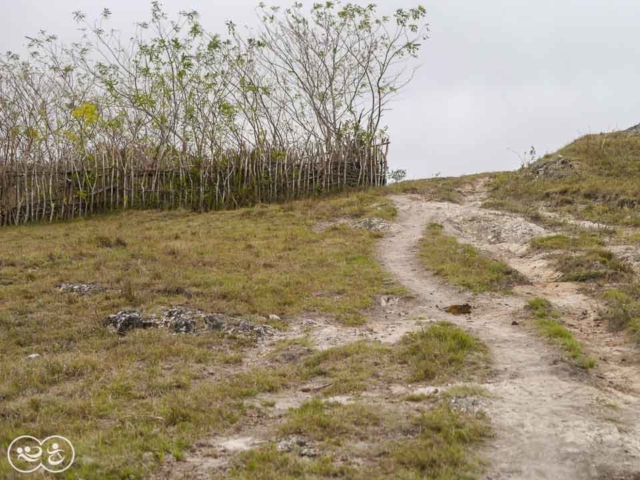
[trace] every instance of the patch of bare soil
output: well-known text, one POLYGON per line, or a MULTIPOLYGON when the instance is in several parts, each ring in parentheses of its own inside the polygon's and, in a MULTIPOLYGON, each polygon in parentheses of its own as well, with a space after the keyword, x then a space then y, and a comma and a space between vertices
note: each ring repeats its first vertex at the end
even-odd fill
POLYGON ((399 210, 398 222, 381 244, 381 258, 386 267, 396 275, 403 285, 415 293, 419 306, 415 308, 428 318, 445 319, 464 327, 482 339, 490 348, 497 374, 485 387, 496 396, 486 409, 496 429, 496 440, 485 452, 491 463, 487 478, 495 479, 518 478, 572 479, 576 478, 628 478, 634 472, 640 471, 640 420, 638 416, 640 384, 637 367, 624 360, 635 351, 622 338, 608 333, 598 320, 598 306, 571 284, 552 282, 556 275, 542 256, 530 254, 525 243, 532 238, 549 232, 515 215, 480 209, 477 201, 481 195, 476 194, 469 203, 462 205, 447 203, 425 202, 416 197, 402 196, 393 198, 399 210), (489 295, 475 296, 461 292, 423 271, 416 259, 416 245, 426 225, 431 222, 442 224, 447 232, 508 263, 529 278, 533 284, 521 287, 511 296, 489 295), (525 301, 534 296, 542 296, 561 307, 569 327, 584 344, 588 354, 599 356, 600 365, 592 375, 582 372, 560 360, 558 351, 546 343, 520 321, 525 301), (444 313, 436 306, 452 303, 473 305, 473 314, 465 318, 444 313))
POLYGON ((640 249, 638 245, 611 245, 607 247, 617 256, 623 261, 629 264, 636 272, 640 272, 640 249))
MULTIPOLYGON (((243 451, 257 447, 267 442, 286 442, 291 439, 280 439, 273 436, 277 426, 284 418, 290 409, 299 407, 306 401, 323 394, 323 390, 331 385, 325 381, 319 380, 297 385, 291 389, 269 394, 263 394, 246 402, 247 413, 234 427, 197 443, 181 462, 169 457, 154 478, 163 479, 192 479, 197 480, 224 478, 233 457, 243 451)), ((361 327, 347 327, 330 318, 320 317, 290 319, 287 331, 279 331, 271 336, 263 338, 253 350, 248 350, 242 366, 235 368, 235 373, 250 370, 258 366, 263 366, 273 359, 273 354, 280 341, 306 337, 317 351, 348 344, 362 340, 379 341, 386 344, 395 344, 407 333, 418 330, 429 321, 417 307, 414 298, 386 297, 379 298, 377 306, 369 311, 368 324, 361 327)), ((410 393, 426 393, 418 387, 410 388, 405 385, 387 385, 381 388, 373 389, 354 396, 346 395, 327 397, 327 401, 347 404, 357 401, 386 407, 392 410, 418 408, 413 405, 401 402, 402 398, 410 393)), ((293 353, 288 351, 286 360, 295 363, 302 360, 295 358, 295 348, 293 353)))

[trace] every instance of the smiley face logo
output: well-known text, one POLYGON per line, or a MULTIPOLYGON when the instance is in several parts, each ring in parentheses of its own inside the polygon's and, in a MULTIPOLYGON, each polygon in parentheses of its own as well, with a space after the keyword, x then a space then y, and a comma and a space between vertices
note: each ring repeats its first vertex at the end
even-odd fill
POLYGON ((22 473, 31 473, 36 471, 41 468, 51 473, 59 473, 68 469, 73 463, 75 459, 75 451, 73 446, 69 440, 64 437, 57 435, 48 437, 41 441, 33 436, 25 435, 14 439, 7 450, 7 457, 9 462, 14 469, 22 473))

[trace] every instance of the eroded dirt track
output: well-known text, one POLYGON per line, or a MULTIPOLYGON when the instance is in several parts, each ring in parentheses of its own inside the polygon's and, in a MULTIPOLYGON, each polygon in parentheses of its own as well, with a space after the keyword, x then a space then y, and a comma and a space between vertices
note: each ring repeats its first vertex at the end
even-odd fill
POLYGON ((381 244, 380 257, 386 268, 395 274, 399 281, 417 296, 419 311, 429 319, 454 322, 474 333, 488 345, 492 353, 496 373, 487 387, 495 396, 486 409, 495 427, 496 437, 485 453, 491 463, 486 479, 546 479, 637 478, 640 471, 640 405, 638 401, 636 372, 614 365, 603 366, 600 373, 587 375, 559 360, 559 352, 519 322, 525 301, 532 296, 543 296, 558 304, 571 318, 577 311, 590 322, 595 307, 570 284, 553 284, 553 276, 544 259, 526 256, 526 243, 530 238, 544 234, 545 230, 516 216, 481 209, 474 201, 464 205, 427 202, 416 196, 398 196, 393 199, 399 210, 397 223, 381 244), (509 296, 464 294, 423 271, 416 258, 416 244, 430 221, 442 224, 447 232, 508 262, 531 280, 531 284, 509 296), (474 308, 472 315, 465 317, 450 316, 440 309, 443 305, 470 302, 474 308), (598 380, 597 375, 608 378, 609 383, 598 380))

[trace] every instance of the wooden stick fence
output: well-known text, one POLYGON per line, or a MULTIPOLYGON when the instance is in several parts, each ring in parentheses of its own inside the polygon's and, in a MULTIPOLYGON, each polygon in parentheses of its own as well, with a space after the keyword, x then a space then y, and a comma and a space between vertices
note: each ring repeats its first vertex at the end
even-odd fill
POLYGON ((214 158, 202 159, 173 155, 157 160, 133 151, 99 151, 90 156, 90 160, 39 162, 26 160, 12 161, 0 159, 0 226, 52 221, 87 216, 94 213, 126 209, 161 208, 165 209, 186 208, 201 211, 249 206, 258 203, 278 202, 351 188, 385 185, 386 181, 388 143, 360 146, 349 143, 335 147, 315 146, 311 148, 296 150, 278 150, 274 149, 224 152, 214 158))

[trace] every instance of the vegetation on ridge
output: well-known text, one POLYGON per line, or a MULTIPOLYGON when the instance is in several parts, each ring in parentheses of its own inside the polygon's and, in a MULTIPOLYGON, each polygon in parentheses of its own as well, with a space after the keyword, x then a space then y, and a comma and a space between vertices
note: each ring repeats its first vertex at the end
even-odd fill
POLYGON ((583 220, 614 225, 640 226, 640 181, 640 135, 634 135, 627 132, 613 132, 581 137, 558 151, 522 168, 518 171, 495 174, 490 193, 486 206, 523 213, 537 211, 542 207, 561 214, 566 213, 583 220))

